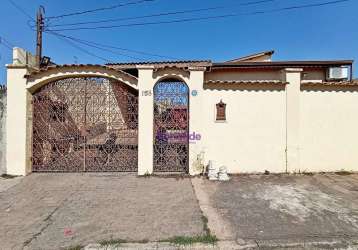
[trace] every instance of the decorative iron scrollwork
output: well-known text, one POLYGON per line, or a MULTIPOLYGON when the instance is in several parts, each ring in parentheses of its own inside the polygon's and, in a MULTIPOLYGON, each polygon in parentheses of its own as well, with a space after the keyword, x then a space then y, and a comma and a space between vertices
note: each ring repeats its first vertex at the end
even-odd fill
POLYGON ((189 91, 188 87, 184 82, 176 81, 167 81, 157 83, 154 88, 154 172, 188 172, 189 164, 189 91))
POLYGON ((84 78, 85 77, 68 78, 49 83, 33 95, 33 135, 32 170, 40 172, 80 172, 84 171, 103 172, 133 172, 137 171, 138 153, 138 91, 133 89, 118 81, 97 77, 84 78))

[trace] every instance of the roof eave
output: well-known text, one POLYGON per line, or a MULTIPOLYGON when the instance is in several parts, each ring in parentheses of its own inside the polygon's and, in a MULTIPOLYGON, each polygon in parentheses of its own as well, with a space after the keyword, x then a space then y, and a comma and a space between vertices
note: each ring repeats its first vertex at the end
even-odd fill
POLYGON ((264 62, 248 62, 226 63, 213 63, 212 69, 213 68, 253 68, 278 67, 282 68, 287 67, 316 67, 339 66, 349 66, 353 65, 354 61, 352 60, 335 60, 331 61, 286 61, 264 62))

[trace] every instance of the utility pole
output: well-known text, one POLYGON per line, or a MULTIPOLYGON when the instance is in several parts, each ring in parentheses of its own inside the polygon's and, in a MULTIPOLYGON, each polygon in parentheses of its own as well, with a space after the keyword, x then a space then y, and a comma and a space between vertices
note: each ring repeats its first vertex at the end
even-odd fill
POLYGON ((38 68, 40 68, 41 64, 42 54, 42 35, 44 28, 44 16, 45 10, 43 6, 40 6, 37 13, 36 25, 37 29, 36 28, 37 33, 36 48, 36 63, 38 68))

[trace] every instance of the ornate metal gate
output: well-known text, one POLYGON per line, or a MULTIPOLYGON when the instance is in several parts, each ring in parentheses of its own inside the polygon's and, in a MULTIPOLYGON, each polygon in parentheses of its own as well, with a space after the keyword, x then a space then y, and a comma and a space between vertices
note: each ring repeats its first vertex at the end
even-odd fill
POLYGON ((56 81, 46 85, 33 95, 33 134, 32 171, 37 172, 132 172, 137 171, 138 153, 138 91, 133 89, 118 81, 97 77, 81 78, 69 78, 56 81))
POLYGON ((183 82, 174 80, 172 81, 158 82, 154 88, 154 172, 188 172, 189 166, 189 94, 189 90, 187 85, 183 82))

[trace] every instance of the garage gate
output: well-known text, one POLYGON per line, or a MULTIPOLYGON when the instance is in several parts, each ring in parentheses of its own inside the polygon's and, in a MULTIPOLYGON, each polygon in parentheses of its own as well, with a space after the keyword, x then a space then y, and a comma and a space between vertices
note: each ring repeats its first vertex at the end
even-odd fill
POLYGON ((137 172, 138 166, 138 91, 119 81, 100 77, 79 77, 77 78, 68 78, 55 81, 46 85, 33 94, 32 162, 32 172, 137 172))

